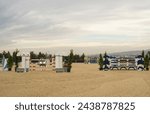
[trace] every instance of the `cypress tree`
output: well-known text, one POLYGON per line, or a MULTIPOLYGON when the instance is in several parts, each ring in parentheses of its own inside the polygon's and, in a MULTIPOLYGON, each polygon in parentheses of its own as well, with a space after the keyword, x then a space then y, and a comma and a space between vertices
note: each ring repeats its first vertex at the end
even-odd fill
POLYGON ((99 70, 103 70, 103 58, 101 53, 99 56, 99 66, 100 66, 99 70))
POLYGON ((17 48, 13 53, 13 60, 15 63, 15 72, 17 70, 18 66, 18 59, 17 55, 19 52, 19 50, 17 48))
POLYGON ((81 61, 84 62, 85 55, 84 52, 81 56, 81 61))
POLYGON ((10 71, 11 71, 13 64, 13 58, 10 54, 7 61, 8 69, 10 71))
POLYGON ((70 65, 70 67, 73 61, 74 56, 73 51, 74 50, 70 50, 70 53, 68 57, 68 65, 70 65))
POLYGON ((141 56, 142 54, 143 59, 145 57, 145 53, 143 49, 141 56))
POLYGON ((144 58, 144 67, 147 69, 145 70, 149 70, 149 58, 147 53, 146 56, 144 58))

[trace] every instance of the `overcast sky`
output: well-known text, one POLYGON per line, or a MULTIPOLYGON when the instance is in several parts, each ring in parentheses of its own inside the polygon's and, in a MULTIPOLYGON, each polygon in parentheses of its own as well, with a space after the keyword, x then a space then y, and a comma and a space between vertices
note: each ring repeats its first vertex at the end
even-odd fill
POLYGON ((0 0, 0 50, 18 49, 27 48, 33 48, 50 49, 54 51, 60 50, 64 50, 72 48, 79 52, 85 51, 88 53, 98 53, 102 51, 108 51, 112 52, 121 51, 133 50, 146 49, 150 48, 150 0, 0 0))

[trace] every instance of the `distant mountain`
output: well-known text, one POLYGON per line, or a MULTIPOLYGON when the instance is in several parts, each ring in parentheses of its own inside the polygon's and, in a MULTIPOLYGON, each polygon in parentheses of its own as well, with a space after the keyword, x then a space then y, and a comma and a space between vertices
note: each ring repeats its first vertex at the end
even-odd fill
MULTIPOLYGON (((135 51, 130 51, 120 52, 110 53, 111 55, 118 56, 133 56, 140 55, 142 52, 142 50, 139 50, 135 51)), ((146 49, 148 50, 144 50, 146 54, 149 50, 150 52, 150 49, 146 49)))
MULTIPOLYGON (((108 53, 109 55, 116 56, 133 56, 140 55, 142 52, 142 50, 138 50, 134 51, 128 51, 120 52, 108 53)), ((97 55, 91 55, 91 57, 99 57, 99 54, 95 54, 97 55)), ((146 49, 148 50, 144 50, 146 54, 149 50, 150 52, 150 49, 146 49)))

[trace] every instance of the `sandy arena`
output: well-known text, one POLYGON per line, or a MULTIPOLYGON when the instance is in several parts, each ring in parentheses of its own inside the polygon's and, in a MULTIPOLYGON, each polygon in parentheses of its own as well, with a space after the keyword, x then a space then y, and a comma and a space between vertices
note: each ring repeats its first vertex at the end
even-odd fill
POLYGON ((119 96, 126 97, 144 97, 149 96, 150 98, 150 71, 125 71, 126 70, 119 71, 113 70, 115 71, 99 71, 98 68, 99 66, 95 64, 73 64, 72 72, 70 73, 56 73, 52 71, 34 72, 23 73, 7 72, 0 72, 0 97, 4 96, 4 97, 8 96, 13 97, 19 96, 20 97, 24 96, 27 97, 36 97, 41 96, 47 97, 47 96, 51 97, 55 96, 56 97, 69 97, 67 96, 79 97, 83 96, 84 97, 101 97, 105 96, 110 97, 121 97, 119 96))

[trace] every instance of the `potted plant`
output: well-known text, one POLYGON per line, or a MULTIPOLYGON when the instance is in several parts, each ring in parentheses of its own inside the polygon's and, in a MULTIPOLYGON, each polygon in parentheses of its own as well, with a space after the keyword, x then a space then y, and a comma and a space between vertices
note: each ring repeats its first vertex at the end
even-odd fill
POLYGON ((65 61, 64 68, 66 72, 71 72, 72 65, 73 57, 73 50, 71 50, 69 55, 67 57, 65 61))
POLYGON ((67 63, 66 64, 65 62, 64 67, 65 72, 71 72, 71 70, 72 66, 67 63))

